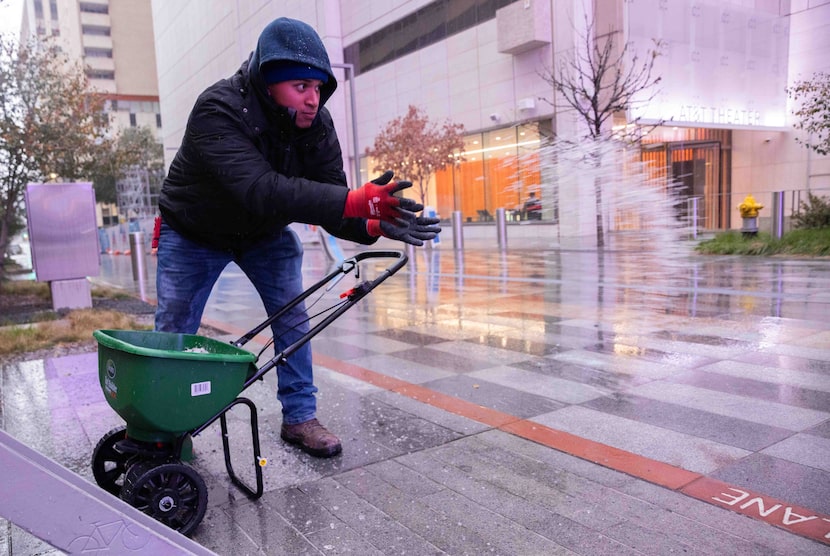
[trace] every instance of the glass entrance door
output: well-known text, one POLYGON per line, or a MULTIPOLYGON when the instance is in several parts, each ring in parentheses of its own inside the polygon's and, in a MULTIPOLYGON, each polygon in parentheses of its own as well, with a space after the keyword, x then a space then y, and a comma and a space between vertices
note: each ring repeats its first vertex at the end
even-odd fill
POLYGON ((707 229, 719 229, 728 228, 728 197, 723 190, 721 179, 721 146, 719 142, 707 142, 695 143, 682 142, 667 144, 667 166, 671 174, 672 181, 677 187, 681 202, 678 215, 685 220, 696 219, 697 226, 707 229), (696 210, 697 214, 691 214, 696 210))

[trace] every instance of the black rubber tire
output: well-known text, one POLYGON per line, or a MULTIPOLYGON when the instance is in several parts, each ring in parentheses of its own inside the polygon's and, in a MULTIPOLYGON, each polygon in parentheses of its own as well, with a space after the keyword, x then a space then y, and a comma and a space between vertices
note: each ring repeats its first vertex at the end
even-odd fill
POLYGON ((127 470, 121 494, 121 499, 148 515, 184 535, 188 535, 194 531, 206 513, 208 492, 205 482, 195 470, 186 464, 174 462, 160 463, 143 460, 135 463, 127 470))
POLYGON ((113 495, 118 496, 122 489, 124 476, 130 454, 119 454, 114 447, 117 442, 125 438, 126 430, 125 425, 111 430, 102 437, 96 445, 92 455, 91 465, 94 479, 99 486, 113 495))

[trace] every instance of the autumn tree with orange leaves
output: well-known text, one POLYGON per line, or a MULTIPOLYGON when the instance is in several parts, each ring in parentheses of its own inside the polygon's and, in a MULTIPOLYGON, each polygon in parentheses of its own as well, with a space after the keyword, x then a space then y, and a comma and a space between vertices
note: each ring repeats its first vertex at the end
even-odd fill
POLYGON ((452 123, 448 120, 440 125, 432 121, 417 107, 410 105, 406 115, 390 121, 375 139, 374 146, 365 150, 366 154, 374 159, 375 163, 372 169, 375 173, 390 170, 395 171, 395 179, 412 181, 422 204, 426 204, 429 184, 435 172, 462 160, 464 145, 463 137, 464 125, 452 123))

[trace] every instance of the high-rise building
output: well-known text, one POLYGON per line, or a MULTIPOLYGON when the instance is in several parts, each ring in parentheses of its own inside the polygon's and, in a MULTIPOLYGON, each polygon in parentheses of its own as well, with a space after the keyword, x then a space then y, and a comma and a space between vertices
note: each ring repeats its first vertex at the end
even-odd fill
POLYGON ((82 63, 89 78, 91 87, 105 95, 115 128, 147 126, 156 131, 161 139, 161 126, 151 6, 150 0, 25 0, 21 36, 55 37, 71 59, 82 63))

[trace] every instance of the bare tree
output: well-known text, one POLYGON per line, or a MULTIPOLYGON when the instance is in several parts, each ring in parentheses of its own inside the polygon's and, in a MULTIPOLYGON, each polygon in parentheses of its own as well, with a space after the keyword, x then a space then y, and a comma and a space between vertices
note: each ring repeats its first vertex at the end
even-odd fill
POLYGON ((787 89, 789 97, 800 104, 793 114, 800 119, 794 124, 795 128, 807 132, 808 136, 806 140, 796 137, 797 142, 821 155, 830 154, 830 100, 830 74, 816 71, 810 79, 796 81, 793 86, 787 89))
MULTIPOLYGON (((586 18, 585 32, 579 36, 579 44, 573 51, 562 56, 556 68, 542 73, 542 78, 548 82, 569 108, 573 109, 585 124, 588 131, 587 136, 595 141, 611 135, 610 125, 615 114, 623 113, 634 105, 637 99, 660 83, 661 77, 653 75, 655 60, 660 54, 662 46, 659 42, 641 58, 638 53, 633 53, 629 43, 619 44, 620 31, 597 36, 594 23, 586 18)), ((594 181, 596 204, 596 214, 597 242, 600 247, 604 245, 604 229, 602 213, 602 182, 598 176, 594 181)), ((641 101, 646 102, 653 99, 657 94, 656 90, 641 101)), ((598 156, 592 162, 598 167, 602 162, 598 156)))
POLYGON ((11 235, 23 226, 23 195, 27 183, 60 179, 72 181, 88 176, 103 153, 110 149, 107 134, 109 123, 103 111, 103 98, 90 94, 85 76, 80 67, 71 65, 59 48, 48 42, 31 42, 21 45, 4 37, 0 42, 0 250, 5 251, 11 235))
POLYGON ((378 172, 393 170, 397 179, 411 180, 416 186, 421 203, 426 204, 429 183, 434 173, 459 160, 464 148, 463 136, 464 130, 463 125, 446 122, 441 125, 433 122, 417 107, 410 105, 406 115, 390 121, 375 139, 374 146, 365 150, 366 154, 374 158, 376 162, 372 170, 378 172))

